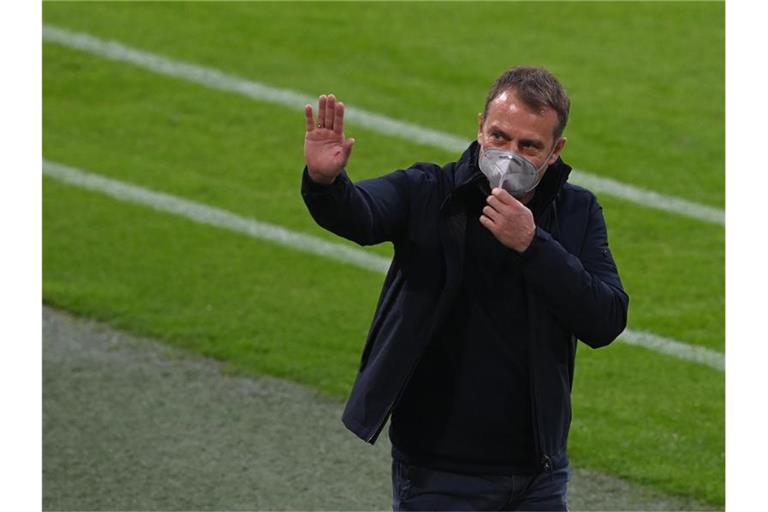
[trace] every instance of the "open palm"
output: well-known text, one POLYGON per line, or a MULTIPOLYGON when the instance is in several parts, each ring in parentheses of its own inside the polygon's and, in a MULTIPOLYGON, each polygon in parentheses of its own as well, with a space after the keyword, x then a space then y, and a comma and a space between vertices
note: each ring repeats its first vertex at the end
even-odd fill
POLYGON ((322 94, 319 98, 317 121, 314 120, 312 106, 308 104, 305 108, 306 128, 304 150, 305 161, 311 178, 315 181, 323 183, 332 183, 346 165, 350 155, 354 139, 345 139, 343 130, 344 120, 344 104, 337 101, 333 94, 326 96, 322 94))

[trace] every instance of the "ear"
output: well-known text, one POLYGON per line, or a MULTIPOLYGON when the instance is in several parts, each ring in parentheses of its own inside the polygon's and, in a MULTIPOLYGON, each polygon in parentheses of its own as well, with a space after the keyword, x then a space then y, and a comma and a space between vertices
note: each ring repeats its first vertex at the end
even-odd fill
POLYGON ((478 128, 476 140, 477 140, 478 144, 483 145, 483 135, 482 130, 484 122, 484 118, 482 113, 478 113, 478 128))
POLYGON ((547 162, 547 165, 552 165, 559 158, 560 154, 565 146, 567 140, 565 137, 561 137, 556 144, 554 149, 550 157, 547 162))

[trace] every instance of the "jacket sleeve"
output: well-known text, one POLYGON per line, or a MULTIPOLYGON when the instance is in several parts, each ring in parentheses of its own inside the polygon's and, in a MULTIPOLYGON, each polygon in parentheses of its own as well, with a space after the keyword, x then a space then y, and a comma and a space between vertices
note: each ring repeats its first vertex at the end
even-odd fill
POLYGON ((546 231, 538 227, 531 245, 521 254, 526 282, 543 298, 558 319, 580 339, 594 348, 607 345, 620 335, 626 326, 629 298, 623 289, 616 266, 608 246, 607 231, 601 207, 592 194, 587 225, 581 252, 578 257, 570 253, 546 231))
POLYGON ((408 177, 405 171, 396 171, 382 177, 352 183, 345 170, 329 185, 319 184, 310 179, 306 166, 303 172, 301 191, 304 201, 311 215, 318 225, 338 235, 361 245, 371 245, 396 239, 405 229, 408 213, 408 177))

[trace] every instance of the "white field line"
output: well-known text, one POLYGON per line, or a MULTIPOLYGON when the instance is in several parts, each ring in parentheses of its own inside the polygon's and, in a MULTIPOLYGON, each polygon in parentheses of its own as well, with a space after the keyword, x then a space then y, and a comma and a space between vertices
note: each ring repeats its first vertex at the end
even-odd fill
MULTIPOLYGON (((282 227, 248 218, 194 201, 155 191, 43 159, 43 172, 46 176, 77 187, 101 193, 122 201, 140 204, 162 212, 167 212, 197 222, 244 234, 250 237, 269 241, 293 249, 326 257, 367 270, 385 274, 391 262, 388 258, 369 253, 363 250, 327 241, 317 237, 291 231, 282 227)), ((619 338, 626 343, 724 371, 724 354, 717 351, 662 337, 651 333, 626 329, 619 338)))
POLYGON ((278 226, 242 217, 228 211, 178 197, 79 170, 56 163, 43 160, 43 171, 45 175, 75 186, 92 191, 96 191, 122 201, 136 203, 158 210, 174 214, 200 223, 218 227, 268 241, 297 250, 331 258, 346 263, 377 272, 387 272, 390 260, 352 247, 326 241, 319 238, 291 231, 278 226))
POLYGON ((706 348, 662 337, 646 331, 637 331, 626 329, 622 334, 620 339, 627 344, 639 346, 658 352, 674 356, 689 361, 698 363, 723 371, 725 370, 725 359, 723 353, 706 348))
MULTIPOLYGON (((153 72, 193 82, 210 88, 238 94, 257 100, 276 103, 301 112, 307 103, 314 104, 316 97, 227 74, 215 69, 187 63, 129 47, 117 42, 100 39, 87 34, 74 32, 50 25, 43 25, 44 40, 112 60, 129 63, 153 72)), ((723 210, 680 198, 665 195, 576 169, 572 175, 573 182, 588 187, 594 192, 617 197, 647 207, 682 215, 714 224, 725 225, 725 214, 723 210)), ((461 153, 470 142, 466 139, 398 120, 376 113, 349 106, 346 111, 346 118, 351 123, 378 133, 443 149, 455 153, 461 153)))

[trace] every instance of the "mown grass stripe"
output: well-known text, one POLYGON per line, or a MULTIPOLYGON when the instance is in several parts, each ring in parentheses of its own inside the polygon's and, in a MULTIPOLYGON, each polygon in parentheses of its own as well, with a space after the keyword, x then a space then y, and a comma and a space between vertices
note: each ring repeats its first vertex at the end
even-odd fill
MULTIPOLYGON (((241 216, 225 210, 194 201, 131 184, 43 159, 43 172, 46 176, 77 187, 101 193, 119 200, 144 205, 156 210, 174 214, 199 223, 213 226, 244 234, 253 238, 266 240, 293 249, 326 257, 373 272, 385 273, 391 264, 389 259, 355 248, 327 241, 317 237, 292 231, 276 225, 241 216)), ((649 332, 626 329, 619 338, 623 342, 723 371, 725 366, 723 354, 707 348, 659 336, 649 332)))
MULTIPOLYGON (((257 100, 280 104, 295 110, 302 110, 307 103, 314 103, 316 97, 290 90, 275 87, 222 72, 218 70, 172 59, 148 52, 132 48, 117 42, 103 40, 87 34, 75 32, 50 25, 43 25, 43 36, 45 41, 62 45, 112 60, 130 63, 139 67, 161 74, 190 81, 210 88, 238 94, 257 100)), ((586 186, 595 192, 613 196, 646 207, 661 210, 720 225, 725 225, 725 214, 723 210, 673 196, 669 196, 600 176, 578 169, 571 175, 574 182, 586 186)), ((466 139, 388 117, 384 115, 353 107, 347 107, 346 116, 348 121, 375 132, 455 152, 462 152, 469 143, 466 139)))

